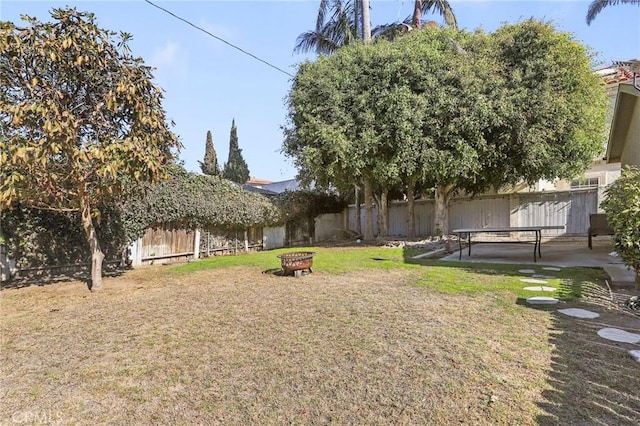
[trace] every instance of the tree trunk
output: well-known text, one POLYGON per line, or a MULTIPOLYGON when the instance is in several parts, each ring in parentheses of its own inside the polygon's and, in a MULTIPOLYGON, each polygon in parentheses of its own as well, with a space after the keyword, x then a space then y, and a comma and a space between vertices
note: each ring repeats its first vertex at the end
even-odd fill
POLYGON ((99 291, 103 289, 102 274, 102 265, 104 257, 91 216, 91 207, 87 196, 81 189, 80 194, 80 205, 82 224, 90 248, 91 256, 91 280, 88 286, 91 291, 99 291))
POLYGON ((373 231, 373 198, 372 191, 371 182, 369 178, 365 178, 364 182, 365 212, 365 227, 364 240, 371 240, 374 238, 373 231))
POLYGON ((415 183, 413 179, 409 179, 407 186, 407 234, 408 238, 415 238, 415 216, 414 212, 415 208, 415 190, 414 192, 415 183))
POLYGON ((309 237, 307 243, 311 245, 313 244, 316 238, 315 237, 315 219, 311 214, 307 219, 307 223, 308 233, 309 237))
POLYGON ((375 198, 378 209, 377 213, 378 233, 378 237, 383 237, 383 238, 388 236, 388 189, 384 188, 380 194, 380 196, 375 198))
POLYGON ((437 185, 435 193, 435 220, 434 233, 438 236, 448 235, 450 233, 449 224, 449 206, 452 193, 453 195, 454 185, 437 185))
POLYGON ((361 14, 362 10, 361 5, 361 0, 355 0, 354 15, 354 26, 356 38, 361 38, 362 30, 361 32, 362 25, 361 14))
POLYGON ((363 40, 365 44, 371 42, 371 28, 370 15, 369 0, 361 0, 362 8, 362 22, 363 36, 363 40))
POLYGON ((414 5, 414 10, 412 22, 413 27, 418 30, 421 28, 422 3, 422 1, 420 0, 415 0, 414 5))
POLYGON ((389 192, 388 187, 385 187, 381 195, 381 202, 382 218, 383 232, 382 236, 387 237, 389 233, 389 226, 388 203, 388 194, 389 192))
POLYGON ((361 210, 361 204, 359 196, 359 190, 358 186, 355 186, 355 195, 356 217, 356 227, 355 231, 357 232, 358 236, 362 236, 362 231, 361 210))

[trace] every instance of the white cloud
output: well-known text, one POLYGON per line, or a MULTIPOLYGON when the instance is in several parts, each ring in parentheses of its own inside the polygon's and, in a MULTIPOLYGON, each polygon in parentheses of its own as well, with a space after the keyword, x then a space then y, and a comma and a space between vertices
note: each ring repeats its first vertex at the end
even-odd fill
POLYGON ((150 65, 157 69, 154 73, 158 80, 162 80, 167 79, 173 76, 182 76, 186 74, 187 68, 188 53, 177 42, 171 41, 167 41, 164 46, 155 50, 150 61, 150 65))

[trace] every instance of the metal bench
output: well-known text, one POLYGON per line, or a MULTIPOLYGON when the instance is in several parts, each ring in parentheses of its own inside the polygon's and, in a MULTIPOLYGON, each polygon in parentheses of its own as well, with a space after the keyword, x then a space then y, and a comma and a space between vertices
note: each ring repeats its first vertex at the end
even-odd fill
POLYGON ((614 233, 608 222, 606 214, 590 214, 589 218, 590 224, 588 231, 588 247, 592 250, 592 237, 602 235, 614 235, 614 233))

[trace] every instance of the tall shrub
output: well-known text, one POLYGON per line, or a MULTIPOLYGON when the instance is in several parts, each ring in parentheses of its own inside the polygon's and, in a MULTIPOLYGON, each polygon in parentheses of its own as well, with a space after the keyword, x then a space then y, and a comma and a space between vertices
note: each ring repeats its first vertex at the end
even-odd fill
POLYGON ((630 166, 623 169, 622 176, 611 185, 606 191, 606 198, 602 205, 607 214, 609 223, 614 232, 614 242, 616 250, 627 266, 635 269, 638 274, 640 270, 640 168, 630 166))

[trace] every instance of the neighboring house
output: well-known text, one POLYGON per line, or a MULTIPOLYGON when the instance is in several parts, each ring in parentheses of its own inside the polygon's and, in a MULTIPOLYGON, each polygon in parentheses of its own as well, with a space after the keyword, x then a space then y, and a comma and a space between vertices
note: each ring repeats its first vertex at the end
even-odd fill
MULTIPOLYGON (((265 227, 262 229, 263 235, 263 249, 271 249, 280 248, 293 245, 298 242, 294 235, 298 234, 302 235, 303 231, 298 229, 294 230, 288 229, 286 225, 272 227, 265 227)), ((299 188, 298 180, 292 179, 279 182, 274 182, 258 178, 252 177, 242 186, 246 191, 257 192, 266 196, 274 196, 288 190, 292 191, 299 188)))
POLYGON ((620 164, 621 166, 630 165, 634 165, 640 167, 640 58, 624 64, 627 73, 631 73, 630 69, 636 72, 632 79, 624 84, 620 84, 617 88, 617 95, 613 113, 613 117, 609 137, 606 156, 607 163, 620 164))
POLYGON ((287 191, 295 191, 302 188, 299 183, 296 179, 290 179, 285 181, 273 182, 262 186, 263 189, 266 189, 277 193, 281 193, 287 191))
MULTIPOLYGON (((586 188, 604 188, 613 182, 620 176, 621 170, 620 160, 609 161, 609 150, 607 140, 603 140, 603 153, 606 149, 607 155, 600 158, 595 158, 591 166, 583 175, 572 180, 559 180, 553 182, 542 180, 530 187, 524 185, 514 189, 518 192, 529 192, 581 189, 586 188)), ((633 73, 624 66, 617 64, 595 70, 596 74, 600 75, 610 103, 607 119, 613 135, 614 129, 618 129, 616 134, 620 133, 624 127, 624 138, 632 139, 634 135, 631 129, 633 124, 628 121, 629 117, 616 117, 615 112, 618 104, 623 104, 625 112, 629 110, 629 101, 626 97, 627 92, 632 89, 633 73)), ((635 126, 635 138, 638 139, 638 129, 640 125, 636 116, 635 126)), ((618 140, 623 136, 617 136, 618 140)), ((640 156, 637 148, 636 153, 640 156)))
POLYGON ((243 187, 244 188, 251 191, 252 189, 249 187, 265 190, 272 193, 278 194, 287 191, 294 191, 300 189, 300 183, 295 179, 291 179, 283 181, 274 182, 253 177, 247 181, 243 187))

